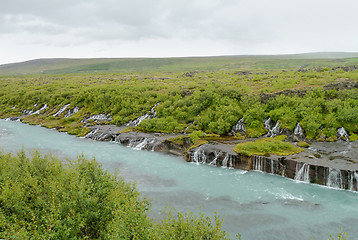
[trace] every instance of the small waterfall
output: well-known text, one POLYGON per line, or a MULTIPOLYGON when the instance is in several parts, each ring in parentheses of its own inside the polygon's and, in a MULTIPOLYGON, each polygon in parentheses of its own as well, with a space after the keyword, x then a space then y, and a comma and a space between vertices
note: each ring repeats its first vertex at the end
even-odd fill
POLYGON ((233 156, 231 155, 229 155, 229 168, 233 168, 233 156))
POLYGON ((141 150, 148 144, 148 140, 149 139, 145 138, 136 145, 132 147, 134 150, 141 150))
POLYGON ((338 137, 339 139, 344 140, 348 142, 350 141, 349 136, 347 132, 344 127, 340 127, 342 128, 337 129, 338 137))
POLYGON ((55 117, 59 117, 67 108, 70 104, 67 104, 65 105, 59 109, 60 110, 56 113, 52 115, 55 117))
POLYGON ((143 120, 148 119, 155 118, 156 116, 156 111, 154 110, 157 105, 158 107, 159 103, 155 104, 151 109, 150 112, 145 114, 146 115, 141 116, 134 120, 133 120, 126 124, 126 126, 130 126, 134 127, 139 125, 143 120))
MULTIPOLYGON (((138 141, 138 139, 131 139, 129 142, 128 147, 130 147, 135 150, 139 150, 148 149, 148 145, 149 146, 155 143, 155 139, 151 138, 145 138, 145 137, 138 141)), ((151 149, 153 150, 154 149, 154 145, 151 149)))
POLYGON ((47 109, 48 107, 48 105, 46 104, 44 105, 38 110, 33 113, 33 115, 38 114, 42 113, 40 112, 47 109))
POLYGON ((271 118, 269 117, 265 120, 264 121, 264 128, 268 130, 272 128, 271 123, 271 118))
POLYGON ((274 168, 274 162, 275 161, 271 160, 271 174, 274 174, 275 173, 274 168))
POLYGON ((227 152, 222 162, 222 167, 226 168, 228 163, 229 158, 229 154, 227 152))
POLYGON ((203 164, 206 163, 206 156, 204 150, 200 149, 200 146, 199 149, 195 150, 192 154, 192 162, 195 162, 196 164, 203 163, 203 164))
POLYGON ((252 169, 258 171, 264 171, 265 159, 263 156, 257 156, 254 155, 251 157, 252 161, 252 169))
POLYGON ((86 138, 91 138, 96 134, 98 134, 96 133, 100 130, 97 128, 93 130, 83 137, 86 138))
POLYGON ((310 166, 309 164, 305 163, 300 167, 298 166, 300 165, 297 161, 296 166, 296 172, 295 177, 294 179, 298 181, 303 181, 308 183, 310 182, 310 178, 309 174, 310 166))
POLYGON ((244 120, 242 117, 235 125, 232 129, 231 132, 244 132, 242 133, 246 132, 246 125, 244 124, 244 120))
POLYGON ((341 188, 343 187, 342 180, 342 175, 340 170, 332 169, 334 168, 329 168, 329 172, 327 181, 326 185, 329 187, 336 188, 341 188))
POLYGON ((358 191, 358 173, 356 172, 348 172, 348 186, 349 190, 354 191, 354 190, 358 191))
POLYGON ((295 134, 293 135, 301 138, 304 138, 305 137, 303 131, 302 127, 300 126, 299 121, 296 125, 296 126, 293 133, 295 134))
POLYGON ((23 111, 22 114, 23 115, 27 116, 25 115, 31 115, 33 112, 33 110, 27 110, 27 109, 23 111))
POLYGON ((112 121, 112 117, 108 114, 97 114, 99 115, 94 115, 90 116, 88 120, 101 121, 112 121))
POLYGON ((217 166, 217 160, 220 155, 220 152, 214 151, 214 155, 215 155, 213 160, 208 164, 211 166, 217 166))
POLYGON ((77 113, 80 109, 77 105, 74 109, 72 109, 68 110, 64 117, 67 118, 68 118, 77 113))
POLYGON ((280 126, 279 121, 278 119, 276 123, 273 127, 272 124, 272 122, 270 116, 268 119, 264 120, 264 126, 266 130, 267 128, 268 132, 266 136, 269 137, 274 137, 280 134, 280 126))

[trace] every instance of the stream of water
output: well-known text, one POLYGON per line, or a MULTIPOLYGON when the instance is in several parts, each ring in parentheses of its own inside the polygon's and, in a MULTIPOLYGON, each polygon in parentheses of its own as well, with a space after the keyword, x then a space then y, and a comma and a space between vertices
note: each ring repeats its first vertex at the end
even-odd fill
POLYGON ((81 154, 89 158, 95 157, 108 171, 113 172, 117 167, 122 177, 129 181, 135 181, 139 190, 153 202, 152 216, 156 216, 165 206, 171 206, 177 210, 186 211, 191 210, 197 213, 201 211, 212 217, 215 211, 224 218, 224 228, 234 237, 236 233, 240 233, 243 239, 271 239, 290 240, 317 239, 328 239, 329 234, 335 235, 342 230, 349 233, 349 239, 358 239, 358 194, 354 192, 332 189, 316 185, 299 182, 281 177, 254 171, 248 172, 226 168, 219 168, 206 165, 189 163, 180 158, 164 154, 147 151, 137 151, 113 142, 98 142, 73 136, 37 126, 31 126, 17 122, 0 120, 0 149, 7 152, 15 152, 24 149, 28 151, 36 149, 44 153, 50 152, 59 156, 73 158, 81 154))

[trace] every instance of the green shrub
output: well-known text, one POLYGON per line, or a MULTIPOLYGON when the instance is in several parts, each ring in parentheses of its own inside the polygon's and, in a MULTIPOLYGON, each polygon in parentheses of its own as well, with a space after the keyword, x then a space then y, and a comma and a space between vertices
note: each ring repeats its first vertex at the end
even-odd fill
POLYGON ((191 213, 185 214, 179 213, 175 217, 170 211, 165 214, 162 222, 156 223, 147 216, 151 204, 140 195, 133 184, 128 184, 122 179, 106 172, 95 160, 88 161, 82 155, 75 160, 61 161, 51 155, 41 156, 38 152, 34 152, 31 158, 27 157, 23 151, 16 156, 0 153, 0 239, 168 239, 172 236, 176 239, 180 238, 185 239, 227 239, 227 234, 221 230, 222 220, 216 216, 213 224, 210 218, 203 215, 195 216, 191 213))

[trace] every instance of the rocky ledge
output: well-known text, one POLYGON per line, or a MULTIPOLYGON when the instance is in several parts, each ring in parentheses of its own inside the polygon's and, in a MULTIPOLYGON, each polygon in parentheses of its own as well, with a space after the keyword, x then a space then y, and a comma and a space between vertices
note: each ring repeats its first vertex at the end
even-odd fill
POLYGON ((358 191, 358 160, 356 157, 358 154, 358 142, 348 142, 344 141, 332 142, 313 142, 310 147, 301 153, 287 156, 259 156, 255 155, 247 157, 236 154, 232 149, 236 144, 246 140, 239 140, 228 142, 223 142, 211 141, 198 147, 193 149, 189 149, 190 143, 189 139, 181 145, 177 144, 170 140, 170 138, 181 136, 177 134, 168 134, 132 132, 118 133, 126 127, 119 127, 111 125, 99 125, 92 127, 91 131, 86 137, 94 140, 105 141, 114 141, 138 150, 158 151, 184 157, 186 161, 201 164, 207 164, 212 166, 246 170, 254 170, 282 176, 296 180, 323 185, 334 188, 346 189, 354 191, 358 191))

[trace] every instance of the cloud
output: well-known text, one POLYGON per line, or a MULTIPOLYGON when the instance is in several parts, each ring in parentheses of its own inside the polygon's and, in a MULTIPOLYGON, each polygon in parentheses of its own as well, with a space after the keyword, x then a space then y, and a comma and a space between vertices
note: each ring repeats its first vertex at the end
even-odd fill
MULTIPOLYGON (((358 36, 355 25, 358 20, 358 16, 355 12, 358 6, 358 2, 354 0, 344 0, 340 1, 332 0, 293 0, 289 1, 281 0, 145 0, 74 0, 13 0, 3 2, 0 11, 0 37, 2 45, 35 46, 39 49, 44 49, 47 45, 52 52, 54 47, 62 48, 64 53, 72 51, 81 55, 86 45, 90 51, 105 53, 105 49, 112 49, 104 55, 125 52, 130 55, 142 56, 141 52, 153 55, 161 49, 167 49, 165 56, 182 55, 184 49, 192 49, 192 56, 199 52, 205 55, 223 54, 278 53, 305 51, 358 51, 355 41, 358 36), (132 48, 132 54, 125 47, 138 45, 138 48, 132 48), (151 47, 151 54, 147 49, 151 47)), ((59 52, 54 50, 53 58, 59 52)), ((42 54, 52 54, 48 50, 42 54)))

